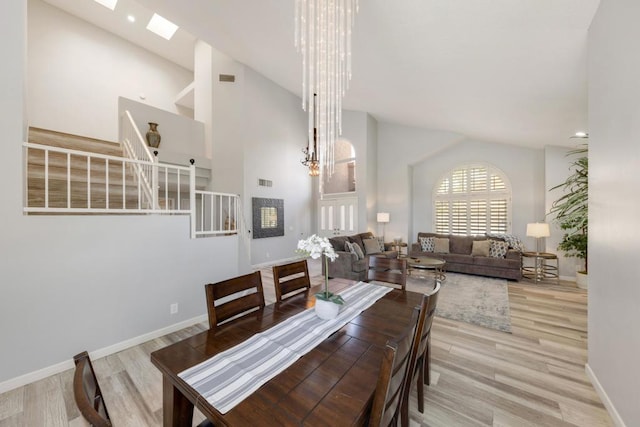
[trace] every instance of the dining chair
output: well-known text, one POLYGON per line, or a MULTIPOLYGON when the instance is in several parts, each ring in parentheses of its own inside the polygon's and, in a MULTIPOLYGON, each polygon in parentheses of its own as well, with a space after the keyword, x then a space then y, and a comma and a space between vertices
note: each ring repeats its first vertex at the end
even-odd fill
POLYGON ((83 417, 92 425, 98 427, 108 427, 112 425, 91 361, 87 352, 85 351, 74 356, 75 370, 73 381, 73 391, 76 404, 83 417))
POLYGON ((406 330, 393 341, 388 341, 385 348, 369 420, 369 426, 397 426, 400 418, 404 394, 405 384, 408 378, 408 372, 411 350, 419 313, 416 307, 406 330))
POLYGON ((277 302, 281 302, 284 296, 300 289, 309 289, 311 285, 308 269, 308 265, 306 259, 282 265, 273 266, 273 275, 277 302))
MULTIPOLYGON (((85 420, 91 425, 95 427, 112 427, 112 423, 91 361, 87 351, 83 351, 73 357, 75 365, 75 369, 73 381, 73 387, 74 399, 79 410, 85 420)), ((213 427, 213 423, 206 418, 197 427, 213 427)))
POLYGON ((382 257, 369 256, 369 266, 367 282, 374 280, 399 285, 403 291, 406 289, 407 272, 407 260, 404 258, 398 258, 394 259, 382 257))
POLYGON ((424 384, 430 385, 430 333, 435 313, 440 286, 440 282, 436 280, 436 285, 431 293, 423 295, 420 307, 420 312, 417 323, 410 357, 408 375, 403 397, 401 417, 403 427, 408 427, 408 416, 409 397, 412 385, 417 374, 418 409, 420 413, 424 413, 424 384))
POLYGON ((265 307, 265 303, 262 283, 260 271, 215 283, 206 284, 205 287, 209 322, 210 328, 214 328, 218 325, 241 314, 265 307))

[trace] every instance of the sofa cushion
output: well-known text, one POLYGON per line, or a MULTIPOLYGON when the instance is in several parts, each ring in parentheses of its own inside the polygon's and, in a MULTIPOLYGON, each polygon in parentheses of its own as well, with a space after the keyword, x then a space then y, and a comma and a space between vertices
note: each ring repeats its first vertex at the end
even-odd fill
POLYGON ((449 247, 450 240, 447 238, 434 238, 434 253, 448 253, 450 252, 449 247))
POLYGON ((474 264, 474 257, 467 255, 450 253, 446 254, 438 255, 437 258, 444 259, 447 263, 464 264, 474 264))
POLYGON ((491 244, 491 241, 487 240, 478 240, 472 242, 472 248, 471 255, 474 256, 489 256, 491 244))
POLYGON ((357 234, 356 235, 350 236, 348 238, 349 241, 358 245, 363 252, 364 254, 364 244, 363 244, 361 235, 357 234))
POLYGON ((511 234, 493 233, 487 233, 486 236, 497 240, 502 240, 508 243, 510 249, 511 248, 520 251, 524 251, 524 244, 519 237, 511 234))
POLYGON ((453 235, 450 237, 451 243, 450 248, 450 252, 455 253, 467 255, 471 255, 472 248, 472 244, 474 240, 486 240, 486 238, 481 239, 477 239, 472 236, 465 236, 453 235))
POLYGON ((330 242, 335 251, 350 251, 345 247, 345 242, 349 241, 348 237, 344 236, 337 236, 335 237, 329 238, 329 242, 330 242))
POLYGON ((490 240, 489 256, 495 258, 505 258, 506 255, 509 248, 509 244, 505 241, 499 240, 490 240))
POLYGON ((346 242, 345 243, 345 249, 346 249, 351 253, 355 255, 356 255, 357 259, 360 260, 364 259, 364 253, 356 243, 346 242))
POLYGON ((420 236, 419 239, 420 244, 422 252, 434 252, 434 238, 433 236, 429 237, 424 237, 420 236))
POLYGON ((521 265, 519 261, 515 260, 499 258, 489 257, 472 257, 475 265, 479 266, 492 267, 514 269, 520 269, 521 265))
POLYGON ((368 255, 380 253, 380 247, 378 239, 374 238, 369 238, 371 239, 363 239, 363 243, 365 248, 365 254, 368 255))

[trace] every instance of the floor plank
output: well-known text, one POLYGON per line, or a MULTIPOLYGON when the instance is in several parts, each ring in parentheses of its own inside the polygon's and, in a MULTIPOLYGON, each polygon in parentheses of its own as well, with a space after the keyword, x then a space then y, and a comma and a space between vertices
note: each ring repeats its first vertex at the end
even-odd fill
MULTIPOLYGON (((584 371, 587 354, 587 292, 563 281, 560 286, 549 283, 534 284, 525 280, 508 283, 512 333, 506 333, 469 324, 436 317, 432 332, 432 385, 425 388, 425 414, 420 414, 417 409, 417 395, 414 388, 410 400, 411 426, 431 427, 471 426, 582 426, 605 427, 613 425, 584 371)), ((113 419, 118 426, 161 426, 161 376, 150 362, 149 355, 152 351, 205 330, 209 325, 201 323, 147 342, 93 362, 113 419)), ((0 427, 37 426, 87 426, 75 407, 71 389, 72 371, 70 370, 0 395, 0 427)), ((267 304, 275 300, 272 270, 264 267, 261 271, 267 304)), ((311 259, 309 269, 313 284, 322 283, 320 262, 311 259)), ((204 417, 196 410, 193 425, 197 425, 204 417)))

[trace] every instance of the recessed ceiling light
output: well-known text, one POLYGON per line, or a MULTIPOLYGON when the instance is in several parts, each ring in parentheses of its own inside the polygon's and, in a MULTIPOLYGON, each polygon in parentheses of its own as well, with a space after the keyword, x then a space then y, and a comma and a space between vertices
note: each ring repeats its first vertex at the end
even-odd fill
POLYGON ((133 23, 133 22, 137 21, 136 20, 135 16, 131 15, 128 15, 127 18, 128 21, 133 23))
POLYGON ((118 0, 94 0, 98 3, 112 10, 114 10, 116 6, 118 0))
POLYGON ((580 131, 578 132, 577 132, 570 138, 587 138, 589 137, 588 133, 580 131))
POLYGON ((170 40, 178 28, 178 26, 166 19, 159 15, 154 13, 146 28, 151 31, 164 38, 170 40))

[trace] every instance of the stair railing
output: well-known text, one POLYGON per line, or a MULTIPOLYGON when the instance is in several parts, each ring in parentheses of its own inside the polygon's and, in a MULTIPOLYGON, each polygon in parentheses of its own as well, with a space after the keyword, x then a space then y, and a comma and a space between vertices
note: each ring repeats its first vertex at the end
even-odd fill
POLYGON ((230 235, 238 233, 238 218, 240 217, 239 202, 239 196, 234 194, 213 192, 200 190, 193 190, 192 205, 192 238, 220 235, 230 235))
POLYGON ((187 214, 191 213, 191 203, 184 199, 190 198, 191 188, 195 188, 195 167, 164 164, 68 149, 32 143, 24 143, 26 170, 26 192, 24 212, 57 213, 158 213, 187 214), (150 199, 156 203, 150 203, 143 187, 144 180, 135 178, 136 171, 156 169, 156 194, 150 199), (78 174, 82 174, 83 178, 79 183, 78 174))
POLYGON ((135 167, 134 175, 136 180, 142 181, 141 186, 145 200, 154 209, 159 208, 157 192, 153 190, 157 188, 157 169, 153 167, 157 161, 157 157, 152 154, 133 119, 129 111, 125 110, 121 118, 121 139, 124 155, 129 159, 149 163, 134 163, 135 167))

